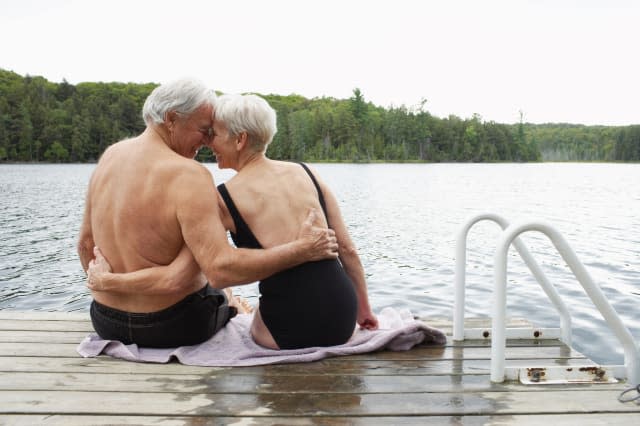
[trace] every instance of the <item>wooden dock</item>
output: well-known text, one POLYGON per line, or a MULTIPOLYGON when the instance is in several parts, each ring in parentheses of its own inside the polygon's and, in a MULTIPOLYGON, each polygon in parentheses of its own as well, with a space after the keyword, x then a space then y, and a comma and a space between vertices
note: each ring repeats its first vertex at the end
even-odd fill
MULTIPOLYGON (((350 425, 500 424, 537 425, 629 425, 640 424, 640 403, 634 402, 620 403, 617 398, 628 387, 625 383, 603 384, 525 385, 516 382, 492 385, 489 379, 490 343, 483 341, 450 342, 444 347, 418 347, 406 352, 383 352, 327 359, 313 363, 234 368, 195 367, 176 364, 150 364, 126 362, 103 356, 85 359, 76 354, 76 346, 92 329, 87 314, 0 311, 0 424, 75 425, 139 424, 176 425, 228 424, 235 425, 350 425)), ((593 364, 581 354, 556 341, 508 341, 507 366, 557 365, 576 366, 593 364)), ((450 322, 432 320, 428 324, 450 332, 450 322)))

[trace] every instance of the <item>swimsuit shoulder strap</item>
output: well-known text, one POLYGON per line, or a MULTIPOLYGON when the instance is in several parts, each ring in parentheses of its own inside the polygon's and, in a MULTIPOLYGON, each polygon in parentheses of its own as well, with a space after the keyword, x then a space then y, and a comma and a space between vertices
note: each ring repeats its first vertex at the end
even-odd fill
POLYGON ((301 162, 299 164, 301 165, 310 177, 318 193, 318 198, 329 227, 330 227, 328 217, 325 200, 323 194, 323 193, 316 179, 306 164, 305 164, 301 162))
POLYGON ((224 183, 217 186, 217 188, 225 203, 230 213, 235 225, 236 231, 235 233, 231 232, 231 235, 234 242, 238 247, 249 248, 262 248, 262 246, 257 239, 243 218, 228 191, 224 183))

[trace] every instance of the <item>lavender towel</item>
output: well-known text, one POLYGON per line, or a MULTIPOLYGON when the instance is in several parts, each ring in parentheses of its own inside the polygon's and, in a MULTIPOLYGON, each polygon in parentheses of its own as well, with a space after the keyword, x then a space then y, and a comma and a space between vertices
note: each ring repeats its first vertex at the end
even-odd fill
POLYGON ((383 349, 394 351, 405 351, 419 344, 443 345, 447 339, 442 332, 414 319, 408 310, 396 310, 392 308, 384 308, 378 316, 380 328, 374 331, 358 329, 347 343, 338 346, 326 347, 317 347, 289 350, 273 350, 264 348, 254 343, 250 335, 251 313, 235 316, 226 326, 210 339, 200 344, 169 349, 142 348, 134 344, 126 345, 118 341, 104 340, 95 334, 89 335, 78 345, 77 352, 84 357, 94 357, 102 354, 131 361, 144 362, 167 363, 174 357, 182 364, 201 366, 251 366, 269 364, 307 362, 319 360, 327 357, 365 353, 383 349))

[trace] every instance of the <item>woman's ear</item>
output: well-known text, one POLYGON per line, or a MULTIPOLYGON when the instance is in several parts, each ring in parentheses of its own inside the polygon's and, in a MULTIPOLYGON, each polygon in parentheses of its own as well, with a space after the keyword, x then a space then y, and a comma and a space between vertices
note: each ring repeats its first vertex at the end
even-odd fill
POLYGON ((248 136, 247 132, 241 132, 238 136, 236 144, 236 150, 239 151, 243 150, 247 145, 248 143, 248 136))

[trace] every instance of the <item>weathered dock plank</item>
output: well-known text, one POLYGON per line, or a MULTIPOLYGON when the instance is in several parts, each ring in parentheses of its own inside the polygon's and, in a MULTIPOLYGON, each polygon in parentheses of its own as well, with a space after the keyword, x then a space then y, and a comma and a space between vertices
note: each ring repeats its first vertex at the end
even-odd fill
MULTIPOLYGON (((489 374, 456 376, 443 375, 402 376, 398 375, 375 376, 337 375, 261 375, 257 372, 251 375, 232 375, 229 370, 211 374, 185 374, 181 375, 145 374, 52 372, 41 373, 3 372, 0 390, 19 390, 82 391, 90 388, 92 392, 161 392, 184 393, 353 393, 390 393, 394 392, 409 393, 473 392, 495 392, 518 391, 522 385, 512 382, 501 384, 490 383, 489 374)), ((569 384, 561 386, 528 386, 527 391, 552 392, 556 391, 591 390, 599 391, 620 389, 618 384, 569 384)))
MULTIPOLYGON (((616 402, 619 392, 615 390, 580 390, 549 392, 525 391, 490 392, 388 393, 355 394, 335 393, 263 393, 247 394, 175 393, 64 391, 0 391, 0 413, 8 414, 31 413, 85 414, 98 415, 165 415, 232 416, 352 416, 423 415, 427 416, 452 415, 585 413, 602 413, 612 411, 612 402, 616 402)), ((636 404, 619 404, 616 412, 633 412, 639 410, 636 404)))
POLYGON ((0 330, 0 343, 41 343, 46 341, 53 344, 56 343, 72 343, 76 344, 86 337, 90 331, 61 331, 57 332, 47 331, 42 331, 4 330, 0 330))
MULTIPOLYGON (((466 375, 489 374, 490 368, 490 360, 408 361, 401 362, 383 361, 351 362, 348 357, 322 360, 313 363, 272 365, 253 367, 200 367, 180 365, 176 363, 162 364, 138 363, 123 362, 105 357, 94 358, 62 357, 49 358, 45 357, 0 357, 0 371, 27 372, 53 372, 58 371, 104 373, 151 374, 211 374, 225 371, 231 375, 260 375, 265 376, 285 374, 290 376, 299 375, 304 376, 313 375, 354 375, 381 376, 398 375, 406 376, 413 375, 466 375)), ((519 360, 506 360, 507 367, 548 365, 552 360, 548 359, 537 359, 519 360)), ((582 366, 594 364, 584 357, 579 359, 561 360, 553 365, 582 366)))
POLYGON ((52 321, 11 319, 0 319, 0 329, 7 331, 37 331, 60 332, 93 332, 93 328, 90 321, 66 321, 56 320, 52 321))
POLYGON ((546 424, 592 426, 633 425, 637 423, 639 417, 633 413, 592 413, 586 414, 524 415, 487 415, 453 416, 412 416, 346 417, 342 416, 326 417, 219 417, 214 418, 199 416, 173 416, 169 417, 153 416, 119 416, 49 415, 11 415, 0 417, 0 423, 21 426, 25 425, 64 426, 84 426, 88 425, 103 426, 121 425, 134 426, 148 425, 167 426, 188 426, 213 424, 218 425, 235 425, 270 426, 274 425, 307 426, 317 425, 322 426, 385 426, 464 425, 507 426, 511 425, 528 426, 538 426, 546 424))

